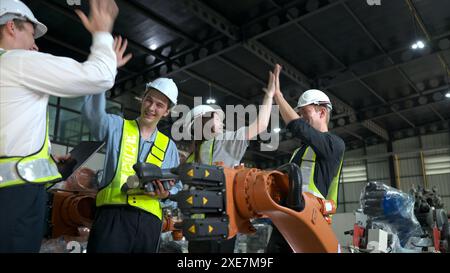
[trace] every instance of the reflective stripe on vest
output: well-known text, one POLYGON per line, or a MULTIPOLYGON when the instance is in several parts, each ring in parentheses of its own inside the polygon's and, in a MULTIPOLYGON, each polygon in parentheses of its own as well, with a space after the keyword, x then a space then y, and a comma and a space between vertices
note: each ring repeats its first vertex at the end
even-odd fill
POLYGON ((50 154, 49 147, 48 125, 49 123, 47 118, 46 136, 41 149, 34 154, 23 157, 8 157, 0 158, 0 188, 29 183, 43 184, 51 182, 59 182, 62 178, 53 159, 50 154))
MULTIPOLYGON (((215 143, 215 139, 214 138, 211 144, 210 143, 209 152, 209 165, 212 165, 214 148, 215 143)), ((188 156, 186 163, 191 163, 195 161, 195 151, 188 156)), ((201 154, 201 149, 204 143, 204 141, 200 146, 200 156, 201 154)))
MULTIPOLYGON (((333 200, 337 207, 338 183, 343 160, 341 159, 340 165, 336 175, 333 178, 328 191, 326 199, 325 199, 316 186, 314 182, 314 177, 316 161, 316 154, 310 146, 308 145, 301 158, 300 167, 303 181, 302 190, 303 191, 309 192, 320 198, 329 200, 333 200)), ((300 149, 299 147, 294 153, 290 160, 291 163, 296 156, 300 149)))
MULTIPOLYGON (((133 194, 127 195, 121 192, 121 188, 129 176, 134 175, 133 165, 137 163, 140 143, 140 134, 138 125, 135 120, 124 120, 121 144, 119 158, 114 177, 107 187, 100 190, 97 195, 96 202, 96 206, 111 205, 128 205, 136 207, 153 214, 162 220, 162 211, 158 197, 153 197, 141 194, 133 194)), ((155 139, 148 156, 146 162, 161 167, 164 160, 166 151, 169 143, 169 138, 158 130, 155 139)))

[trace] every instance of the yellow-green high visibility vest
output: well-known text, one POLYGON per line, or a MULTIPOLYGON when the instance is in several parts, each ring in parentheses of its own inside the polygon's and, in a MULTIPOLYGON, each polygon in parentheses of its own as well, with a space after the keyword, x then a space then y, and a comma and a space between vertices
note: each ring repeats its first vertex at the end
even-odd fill
MULTIPOLYGON (((308 145, 302 156, 301 161, 299 165, 301 172, 303 181, 302 187, 302 191, 311 193, 320 198, 334 201, 337 208, 338 186, 339 178, 342 166, 343 160, 341 159, 340 165, 337 172, 333 178, 328 191, 326 198, 325 199, 316 186, 314 182, 314 177, 316 162, 316 155, 313 149, 308 145)), ((294 152, 290 160, 292 162, 301 148, 297 148, 294 152)))
POLYGON ((31 155, 22 157, 0 157, 0 188, 3 188, 18 185, 22 185, 27 183, 40 184, 53 183, 61 181, 62 177, 58 170, 54 160, 50 154, 49 145, 49 139, 48 130, 49 126, 48 117, 47 118, 46 135, 42 146, 39 151, 31 155))
MULTIPOLYGON (((214 148, 215 143, 215 139, 213 139, 213 140, 209 147, 209 165, 212 165, 214 148)), ((195 157, 195 151, 188 156, 186 163, 191 163, 195 162, 196 158, 195 157)), ((203 219, 205 218, 205 214, 203 213, 199 213, 201 214, 193 214, 189 217, 192 219, 203 219)), ((203 142, 200 146, 200 150, 201 152, 201 148, 205 143, 203 142)))
MULTIPOLYGON (((215 140, 214 138, 211 144, 210 143, 209 152, 209 165, 212 165, 214 148, 215 140)), ((186 163, 191 163, 195 161, 196 160, 194 151, 188 157, 186 161, 186 163)), ((204 144, 204 141, 200 146, 200 150, 201 152, 201 148, 204 144)))
MULTIPOLYGON (((113 205, 129 205, 143 210, 153 214, 162 220, 162 209, 158 198, 141 194, 124 194, 120 189, 130 175, 136 175, 132 166, 138 162, 138 156, 140 137, 140 131, 136 120, 124 120, 121 144, 119 158, 114 177, 111 182, 97 193, 96 202, 96 206, 113 205)), ((169 142, 169 138, 161 132, 157 131, 156 137, 146 161, 147 162, 161 167, 164 160, 165 155, 169 142)))

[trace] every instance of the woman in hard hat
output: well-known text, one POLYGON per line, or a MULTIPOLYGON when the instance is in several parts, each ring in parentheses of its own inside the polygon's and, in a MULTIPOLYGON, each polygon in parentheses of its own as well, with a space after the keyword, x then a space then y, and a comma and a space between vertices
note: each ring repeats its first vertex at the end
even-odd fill
MULTIPOLYGON (((233 167, 239 164, 249 144, 249 141, 267 129, 271 113, 273 98, 275 91, 274 74, 270 72, 267 88, 264 88, 265 94, 257 119, 247 127, 242 127, 234 131, 223 131, 224 125, 222 121, 224 117, 224 113, 221 109, 206 105, 199 105, 193 108, 186 116, 185 122, 187 123, 185 129, 189 130, 194 138, 192 141, 191 152, 186 161, 186 163, 194 162, 211 165, 216 162, 223 162, 226 167, 233 167)), ((188 249, 190 253, 204 253, 208 252, 213 253, 233 253, 236 237, 229 240, 219 241, 193 241, 189 242, 188 249)))

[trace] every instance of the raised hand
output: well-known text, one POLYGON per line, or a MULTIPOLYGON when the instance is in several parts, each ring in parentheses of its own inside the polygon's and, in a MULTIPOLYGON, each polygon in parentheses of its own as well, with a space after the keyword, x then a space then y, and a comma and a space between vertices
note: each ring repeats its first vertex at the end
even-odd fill
POLYGON ((275 83, 275 91, 274 95, 276 96, 280 96, 282 95, 281 91, 279 78, 282 67, 278 64, 276 64, 274 70, 273 75, 274 73, 275 83))
POLYGON ((80 10, 75 10, 75 11, 81 20, 84 26, 89 32, 93 34, 97 32, 107 32, 111 33, 112 31, 115 20, 117 17, 119 10, 114 0, 90 0, 90 11, 89 18, 80 10))
POLYGON ((263 88, 263 90, 269 97, 273 97, 275 93, 275 75, 271 72, 273 71, 269 71, 269 76, 268 83, 266 88, 263 88))
POLYGON ((124 56, 124 54, 127 48, 128 43, 127 39, 125 39, 123 40, 121 36, 116 36, 114 39, 114 43, 113 47, 116 54, 117 60, 117 68, 124 66, 132 57, 132 54, 130 53, 124 56))

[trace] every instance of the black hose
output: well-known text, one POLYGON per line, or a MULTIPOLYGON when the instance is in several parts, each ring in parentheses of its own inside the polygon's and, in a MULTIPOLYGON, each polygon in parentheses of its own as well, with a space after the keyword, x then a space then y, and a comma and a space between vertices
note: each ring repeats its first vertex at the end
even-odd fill
POLYGON ((289 188, 288 195, 286 201, 286 206, 289 208, 299 212, 304 209, 304 200, 302 194, 302 176, 300 168, 297 164, 293 163, 288 163, 276 168, 280 171, 288 174, 289 178, 289 188))

